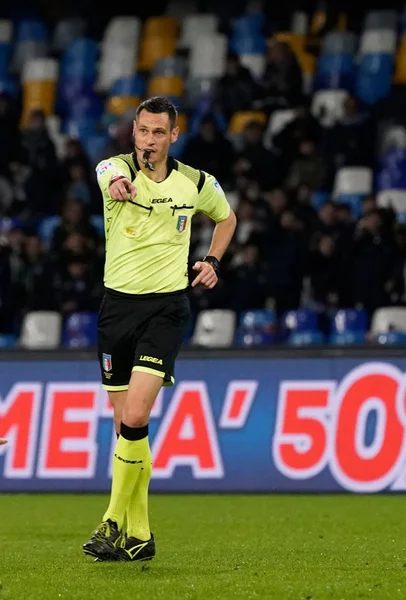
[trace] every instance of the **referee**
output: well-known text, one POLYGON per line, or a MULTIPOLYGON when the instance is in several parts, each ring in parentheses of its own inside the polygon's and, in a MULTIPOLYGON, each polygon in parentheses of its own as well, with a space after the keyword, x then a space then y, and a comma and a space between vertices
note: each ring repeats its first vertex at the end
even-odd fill
POLYGON ((103 388, 107 390, 113 408, 118 439, 113 460, 113 475, 110 502, 101 523, 83 548, 84 552, 100 560, 134 561, 151 559, 155 554, 155 543, 149 527, 148 510, 148 490, 152 467, 148 435, 149 414, 162 385, 174 385, 174 364, 190 321, 190 309, 186 291, 188 284, 188 261, 192 216, 199 211, 207 215, 216 223, 208 254, 193 266, 196 276, 191 285, 212 289, 218 281, 219 264, 232 238, 236 225, 236 218, 227 201, 220 185, 212 175, 192 168, 168 156, 169 147, 178 137, 177 110, 166 97, 153 97, 144 101, 137 109, 134 130, 135 149, 133 153, 116 156, 100 162, 96 167, 98 182, 103 195, 106 243, 105 273, 104 277, 105 293, 99 313, 98 336, 98 356, 101 368, 103 388))

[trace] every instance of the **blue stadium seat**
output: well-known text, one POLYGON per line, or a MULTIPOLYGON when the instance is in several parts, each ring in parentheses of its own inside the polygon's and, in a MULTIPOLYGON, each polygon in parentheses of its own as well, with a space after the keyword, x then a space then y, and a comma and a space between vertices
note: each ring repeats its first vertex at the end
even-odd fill
POLYGON ((174 157, 176 159, 180 159, 182 155, 185 146, 189 138, 189 134, 179 134, 177 141, 171 145, 170 150, 170 155, 174 157))
POLYGON ((393 58, 392 54, 386 53, 371 53, 363 56, 360 62, 355 81, 355 94, 357 98, 367 105, 372 105, 385 97, 390 91, 392 80, 393 62, 393 58))
POLYGON ((406 190, 406 148, 393 148, 387 152, 381 157, 380 164, 380 169, 376 178, 376 188, 377 192, 388 190, 406 190))
POLYGON ((55 229, 60 223, 62 219, 58 216, 50 216, 48 217, 44 217, 40 222, 38 230, 38 234, 41 240, 45 247, 47 247, 51 241, 55 229))
POLYGON ((92 162, 98 162, 104 149, 111 140, 111 138, 108 133, 101 131, 88 135, 82 136, 82 145, 87 155, 92 162))
POLYGON ((96 41, 89 38, 81 38, 71 41, 64 51, 60 63, 60 79, 79 79, 93 83, 96 79, 97 75, 97 63, 99 56, 99 49, 96 41))
POLYGON ((253 14, 245 14, 241 16, 234 21, 229 40, 230 49, 238 54, 263 54, 266 50, 266 39, 264 33, 265 19, 263 14, 259 13, 253 14))
POLYGON ((9 73, 9 69, 12 52, 12 48, 11 44, 5 43, 0 43, 0 79, 7 79, 9 73))
POLYGON ((336 202, 340 204, 348 204, 351 208, 352 212, 355 217, 361 217, 362 201, 365 195, 361 194, 339 194, 335 199, 336 202))
POLYGON ((311 199, 311 203, 313 207, 317 210, 319 210, 324 203, 329 199, 331 194, 329 192, 319 191, 315 191, 317 192, 313 192, 311 199))
POLYGON ((288 339, 288 344, 294 346, 307 346, 325 344, 325 339, 323 335, 320 331, 296 331, 291 333, 288 339))
POLYGON ((74 313, 68 316, 64 324, 62 340, 62 345, 69 348, 82 348, 95 346, 97 342, 97 327, 98 313, 74 313))
POLYGON ((366 333, 360 330, 356 331, 347 331, 332 333, 329 338, 329 343, 337 346, 359 345, 366 342, 366 333))
POLYGON ((257 346, 269 344, 275 342, 277 320, 274 310, 254 310, 242 312, 236 334, 236 344, 246 346, 257 346))
POLYGON ((338 310, 332 319, 331 328, 332 333, 359 332, 367 332, 368 320, 367 313, 361 309, 341 309, 343 310, 338 310))
POLYGON ((355 73, 354 58, 351 53, 325 53, 320 56, 317 65, 314 83, 314 90, 330 89, 345 90, 352 91, 354 84, 355 73))
POLYGON ((400 346, 406 345, 406 333, 398 331, 390 331, 392 332, 382 333, 376 335, 375 340, 378 344, 387 345, 402 345, 400 346))
POLYGON ((95 227, 98 233, 103 237, 104 237, 104 217, 101 215, 92 215, 90 219, 91 224, 95 227))
POLYGON ((62 132, 70 137, 77 138, 84 143, 87 137, 96 134, 98 129, 98 119, 93 117, 86 117, 88 118, 74 119, 67 119, 63 121, 62 126, 62 132))
POLYGON ((14 97, 18 97, 19 87, 16 81, 10 79, 4 78, 4 79, 0 77, 0 93, 7 93, 14 97))
POLYGON ((139 74, 135 74, 129 77, 116 79, 110 91, 110 96, 144 96, 146 88, 146 82, 145 78, 139 74))
POLYGON ((44 41, 48 40, 49 34, 48 30, 44 22, 40 20, 36 19, 23 19, 17 23, 16 27, 15 36, 15 42, 36 41, 44 41))
POLYGON ((3 349, 10 348, 16 345, 18 340, 17 336, 10 334, 6 334, 8 335, 0 335, 0 349, 3 349))
POLYGON ((285 330, 292 332, 317 332, 318 328, 318 316, 315 312, 310 309, 300 309, 288 311, 283 317, 283 326, 285 330))

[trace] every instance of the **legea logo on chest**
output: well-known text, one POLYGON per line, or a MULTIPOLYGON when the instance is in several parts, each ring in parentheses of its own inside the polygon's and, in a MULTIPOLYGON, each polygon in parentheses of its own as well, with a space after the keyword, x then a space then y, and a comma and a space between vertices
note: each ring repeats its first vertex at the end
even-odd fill
POLYGON ((172 198, 153 198, 155 199, 151 199, 150 202, 152 204, 161 204, 174 202, 172 198))

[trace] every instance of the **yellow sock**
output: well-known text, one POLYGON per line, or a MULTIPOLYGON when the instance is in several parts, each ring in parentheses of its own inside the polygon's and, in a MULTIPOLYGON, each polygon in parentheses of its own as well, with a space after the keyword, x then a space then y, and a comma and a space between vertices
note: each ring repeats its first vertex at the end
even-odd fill
POLYGON ((145 438, 147 443, 147 451, 145 455, 145 460, 141 472, 127 508, 127 535, 130 537, 135 537, 143 541, 149 540, 151 536, 149 525, 148 508, 148 491, 152 468, 152 459, 149 445, 148 438, 145 438))
POLYGON ((146 447, 149 451, 148 438, 134 440, 130 440, 120 435, 117 443, 113 460, 113 473, 111 494, 109 506, 103 518, 104 521, 108 519, 116 522, 120 530, 122 528, 126 511, 135 487, 141 472, 141 469, 145 461, 146 447))

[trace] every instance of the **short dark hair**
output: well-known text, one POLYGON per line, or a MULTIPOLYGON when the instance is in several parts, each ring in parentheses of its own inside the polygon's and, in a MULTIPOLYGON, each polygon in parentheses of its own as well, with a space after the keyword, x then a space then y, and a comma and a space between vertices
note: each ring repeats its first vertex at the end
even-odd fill
POLYGON ((170 100, 163 96, 155 96, 147 99, 142 102, 138 107, 136 111, 136 118, 137 120, 143 109, 151 113, 157 114, 162 113, 167 113, 169 117, 170 124, 171 130, 176 126, 177 118, 178 114, 175 106, 170 100))

